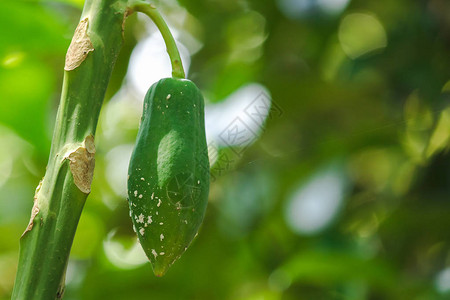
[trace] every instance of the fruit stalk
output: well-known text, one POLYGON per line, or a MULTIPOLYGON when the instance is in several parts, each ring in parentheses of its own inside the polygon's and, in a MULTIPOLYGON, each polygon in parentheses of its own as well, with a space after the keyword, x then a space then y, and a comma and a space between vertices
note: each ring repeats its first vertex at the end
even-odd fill
POLYGON ((162 17, 159 12, 154 5, 141 1, 133 1, 130 5, 130 9, 133 11, 141 12, 145 14, 152 19, 152 20, 158 28, 161 33, 165 43, 171 61, 172 67, 172 77, 177 78, 185 78, 185 74, 182 63, 180 55, 175 41, 171 32, 167 24, 162 17))

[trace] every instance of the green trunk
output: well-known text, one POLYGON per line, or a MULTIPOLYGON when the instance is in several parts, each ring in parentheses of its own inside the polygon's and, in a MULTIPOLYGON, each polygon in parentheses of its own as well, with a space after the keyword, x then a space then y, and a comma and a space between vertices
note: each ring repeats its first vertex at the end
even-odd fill
POLYGON ((122 44, 122 28, 126 13, 126 0, 87 0, 82 15, 81 20, 67 55, 61 99, 56 122, 50 156, 45 176, 36 193, 30 223, 20 241, 19 265, 13 292, 12 299, 39 299, 48 300, 62 297, 64 286, 64 274, 76 229, 84 204, 89 193, 93 173, 95 148, 94 143, 94 136, 100 110, 112 70, 122 44))

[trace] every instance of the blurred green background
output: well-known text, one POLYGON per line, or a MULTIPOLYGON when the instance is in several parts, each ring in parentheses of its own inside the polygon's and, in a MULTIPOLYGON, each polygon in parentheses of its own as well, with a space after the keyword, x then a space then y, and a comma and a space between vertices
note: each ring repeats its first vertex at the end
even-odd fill
MULTIPOLYGON (((124 45, 108 89, 96 136, 97 154, 93 188, 80 221, 67 272, 65 299, 415 299, 450 299, 450 6, 450 2, 443 0, 178 0, 159 0, 159 5, 180 45, 188 75, 203 91, 207 102, 206 117, 212 180, 208 210, 200 234, 185 254, 163 278, 156 278, 137 243, 128 214, 125 190, 128 160, 136 136, 144 91, 156 80, 170 75, 169 62, 160 35, 145 17, 133 15, 127 20, 124 36, 124 45)), ((0 1, 0 299, 9 299, 13 284, 18 256, 19 237, 28 223, 35 188, 45 172, 62 81, 64 57, 81 12, 83 0, 41 1, 0 1)))

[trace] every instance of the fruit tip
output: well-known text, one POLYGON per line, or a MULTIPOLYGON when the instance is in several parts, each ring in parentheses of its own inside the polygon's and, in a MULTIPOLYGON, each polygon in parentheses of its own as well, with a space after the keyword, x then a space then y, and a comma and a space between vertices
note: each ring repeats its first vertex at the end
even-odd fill
POLYGON ((156 277, 161 277, 165 275, 170 266, 170 265, 158 263, 154 264, 152 264, 153 272, 154 273, 156 277))

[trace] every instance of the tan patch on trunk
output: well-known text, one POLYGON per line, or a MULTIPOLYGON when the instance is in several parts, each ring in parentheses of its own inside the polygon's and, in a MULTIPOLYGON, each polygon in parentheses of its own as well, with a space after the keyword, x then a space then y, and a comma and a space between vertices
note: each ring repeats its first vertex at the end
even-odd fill
POLYGON ((86 58, 89 53, 95 50, 88 34, 89 18, 84 18, 86 19, 81 20, 76 29, 70 45, 67 52, 65 61, 65 65, 64 69, 67 71, 73 70, 79 66, 86 58))
POLYGON ((39 183, 36 189, 34 197, 34 203, 31 214, 30 220, 28 225, 26 229, 23 233, 21 237, 22 237, 28 232, 32 230, 34 224, 34 220, 36 216, 39 212, 38 202, 37 200, 39 192, 42 186, 43 178, 39 183))
POLYGON ((94 176, 95 158, 95 149, 94 138, 92 135, 88 135, 80 146, 66 154, 64 158, 70 160, 70 171, 73 177, 73 181, 75 184, 83 193, 88 194, 91 192, 91 188, 92 178, 94 176))
POLYGON ((82 145, 67 155, 66 157, 70 162, 70 169, 73 176, 74 182, 77 187, 85 194, 89 194, 91 190, 91 186, 95 164, 95 149, 94 138, 91 134, 85 138, 85 139, 82 145))

